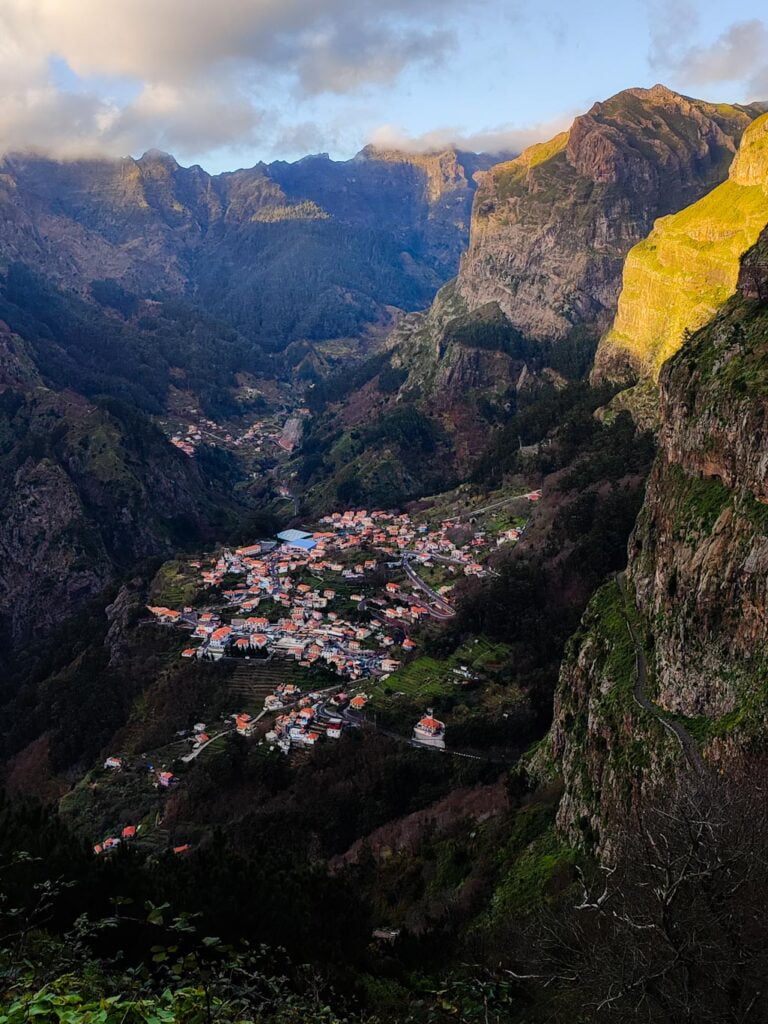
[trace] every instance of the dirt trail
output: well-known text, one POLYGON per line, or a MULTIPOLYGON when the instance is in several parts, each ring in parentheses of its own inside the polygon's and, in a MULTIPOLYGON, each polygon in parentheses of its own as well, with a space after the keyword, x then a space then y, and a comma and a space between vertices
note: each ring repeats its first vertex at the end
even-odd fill
MULTIPOLYGON (((647 690, 648 677, 647 662, 644 650, 630 617, 625 611, 626 624, 635 649, 636 667, 636 675, 633 694, 635 702, 642 708, 654 716, 666 730, 674 736, 691 767, 699 774, 704 774, 706 769, 696 741, 685 727, 677 721, 669 720, 649 698, 647 690)), ((626 606, 627 596, 623 574, 619 574, 616 579, 626 606)))

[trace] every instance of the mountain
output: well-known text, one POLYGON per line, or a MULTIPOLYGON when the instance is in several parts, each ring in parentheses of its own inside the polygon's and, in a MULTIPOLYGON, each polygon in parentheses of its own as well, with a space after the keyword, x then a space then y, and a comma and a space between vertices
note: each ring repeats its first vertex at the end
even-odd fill
POLYGON ((524 391, 542 375, 560 386, 564 379, 578 379, 590 370, 596 343, 615 313, 625 255, 650 232, 655 220, 700 200, 726 179, 743 132, 761 114, 761 106, 714 105, 658 87, 623 91, 575 119, 570 130, 480 174, 473 205, 469 244, 457 277, 442 287, 428 311, 404 317, 386 340, 390 364, 380 388, 380 366, 372 366, 369 378, 345 397, 336 418, 323 432, 333 438, 346 429, 345 440, 332 450, 322 438, 318 444, 325 452, 322 466, 317 466, 317 446, 313 450, 313 500, 326 503, 351 474, 361 500, 380 501, 387 492, 400 498, 447 484, 454 474, 466 474, 489 442, 489 432, 503 427, 524 399, 524 391), (397 413, 402 418, 406 406, 431 424, 437 458, 425 451, 426 473, 399 473, 392 467, 403 455, 365 435, 367 422, 397 413), (342 469, 336 452, 352 453, 342 469))
POLYGON ((725 179, 743 132, 762 108, 711 104, 679 95, 663 86, 626 90, 577 117, 569 130, 530 148, 513 161, 498 164, 482 175, 473 206, 469 246, 454 284, 438 296, 427 323, 403 326, 403 364, 414 364, 414 383, 440 395, 448 383, 457 393, 477 386, 470 371, 465 381, 460 365, 470 357, 451 346, 435 323, 448 322, 458 316, 485 318, 497 308, 506 323, 505 337, 465 346, 495 348, 501 355, 473 357, 495 361, 487 375, 499 377, 500 363, 509 365, 500 386, 529 354, 525 342, 545 345, 544 358, 553 361, 549 348, 590 348, 609 324, 618 300, 624 258, 633 245, 644 239, 657 218, 673 213, 705 195, 725 179))
POLYGON ((116 279, 125 290, 144 297, 183 296, 224 319, 266 349, 280 349, 296 339, 318 340, 355 335, 391 314, 391 308, 416 309, 429 303, 438 287, 455 272, 467 238, 475 171, 491 165, 492 159, 450 150, 422 156, 367 148, 351 161, 336 162, 321 154, 291 164, 280 162, 213 176, 196 166, 183 168, 169 155, 152 150, 139 159, 58 161, 23 155, 6 156, 0 164, 0 266, 20 261, 85 296, 93 280, 116 279))
POLYGON ((671 774, 715 768, 730 774, 742 763, 748 772, 763 748, 766 701, 764 651, 767 639, 768 503, 764 442, 768 407, 765 368, 768 351, 768 230, 741 263, 737 291, 708 324, 691 335, 660 370, 660 448, 629 549, 629 564, 625 585, 609 582, 592 601, 564 664, 556 703, 553 748, 565 778, 565 795, 559 812, 561 826, 574 841, 606 844, 616 817, 671 774), (638 682, 636 646, 647 663, 647 680, 638 682), (637 643, 627 631, 631 624, 637 643))
POLYGON ((742 255, 754 245, 768 217, 768 115, 762 115, 746 129, 726 181, 688 208, 658 221, 650 235, 629 252, 624 269, 622 290, 614 323, 601 340, 595 360, 594 375, 629 382, 641 378, 657 378, 662 363, 680 348, 686 331, 695 330, 707 323, 736 289, 742 255))
POLYGON ((238 503, 225 493, 231 485, 222 467, 207 463, 206 470, 174 449, 142 410, 120 398, 102 394, 89 398, 69 387, 54 387, 41 374, 31 347, 0 320, 0 554, 0 627, 7 670, 19 655, 28 665, 69 617, 78 614, 120 578, 133 573, 144 559, 170 554, 185 543, 210 540, 231 527, 238 503))
POLYGON ((541 341, 563 340, 585 326, 591 337, 609 322, 616 304, 623 261, 630 247, 646 236, 656 218, 675 212, 711 190, 725 178, 741 134, 761 108, 717 105, 680 95, 659 84, 651 89, 629 89, 593 106, 587 113, 576 118, 569 130, 529 150, 511 162, 498 164, 483 177, 474 202, 469 249, 463 259, 456 286, 469 311, 496 301, 514 328, 526 337, 541 341))

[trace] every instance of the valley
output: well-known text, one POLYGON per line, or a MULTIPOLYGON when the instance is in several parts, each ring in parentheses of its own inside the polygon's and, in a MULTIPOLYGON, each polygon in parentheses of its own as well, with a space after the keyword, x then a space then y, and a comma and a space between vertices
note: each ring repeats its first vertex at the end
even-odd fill
POLYGON ((765 357, 768 335, 768 117, 763 103, 714 104, 659 86, 626 90, 593 106, 550 140, 497 158, 449 147, 424 154, 370 146, 346 162, 322 155, 214 175, 153 150, 140 158, 55 160, 33 154, 5 155, 0 172, 0 865, 0 923, 15 940, 0 940, 0 1020, 79 985, 105 1012, 72 1024, 114 1024, 103 993, 125 987, 143 1007, 185 1005, 135 1021, 369 1024, 530 1024, 600 1020, 745 1024, 765 1013, 762 866, 768 833, 762 790, 768 697, 765 660, 768 548, 765 357))

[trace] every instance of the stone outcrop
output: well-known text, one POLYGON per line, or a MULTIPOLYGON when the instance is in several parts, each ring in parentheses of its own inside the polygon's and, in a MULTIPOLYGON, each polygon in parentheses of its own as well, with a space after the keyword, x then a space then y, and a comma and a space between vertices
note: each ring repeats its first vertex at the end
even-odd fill
POLYGON ((768 220, 768 113, 755 120, 745 132, 726 181, 690 207, 657 222, 652 233, 629 252, 624 269, 622 290, 614 323, 602 339, 596 356, 594 376, 622 381, 657 377, 662 363, 679 348, 686 333, 705 325, 736 289, 742 255, 753 246, 768 220))
POLYGON ((462 261, 457 288, 470 309, 495 300, 517 330, 536 340, 560 340, 581 326, 597 335, 608 326, 616 306, 624 258, 631 247, 647 235, 656 218, 684 208, 724 180, 742 133, 759 109, 710 104, 680 95, 662 86, 624 91, 577 117, 569 130, 484 174, 474 202, 469 249, 462 261))
POLYGON ((674 716, 698 742, 706 764, 748 758, 763 749, 768 710, 766 650, 768 631, 768 392, 765 367, 768 361, 768 235, 766 231, 742 262, 737 292, 708 325, 691 336, 661 370, 660 449, 629 549, 625 603, 611 582, 592 602, 562 670, 552 738, 564 774, 566 795, 560 810, 560 825, 575 839, 598 840, 610 818, 667 771, 686 767, 671 735, 633 699, 636 676, 633 651, 627 642, 626 617, 633 617, 643 638, 649 667, 648 690, 660 716, 674 716))

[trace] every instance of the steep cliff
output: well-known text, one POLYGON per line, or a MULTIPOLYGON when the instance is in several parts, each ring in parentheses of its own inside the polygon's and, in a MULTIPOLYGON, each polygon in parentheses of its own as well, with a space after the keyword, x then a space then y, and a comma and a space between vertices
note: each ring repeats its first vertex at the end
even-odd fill
POLYGON ((355 334, 384 315, 388 307, 422 308, 456 269, 468 235, 475 169, 487 167, 491 159, 448 150, 431 154, 384 153, 369 147, 351 161, 335 162, 321 154, 290 164, 279 162, 211 177, 199 167, 182 167, 169 155, 152 151, 137 159, 57 162, 24 155, 6 157, 0 164, 0 267, 19 260, 86 295, 91 281, 112 278, 139 295, 186 295, 241 329, 265 347, 279 349, 295 339, 322 339, 355 334))
POLYGON ((560 822, 573 838, 601 838, 612 815, 670 769, 702 770, 762 752, 768 711, 768 668, 764 653, 768 635, 768 465, 764 451, 768 419, 768 231, 741 264, 738 290, 711 322, 690 337, 662 369, 660 451, 649 481, 645 501, 629 546, 629 566, 624 591, 613 581, 594 599, 563 667, 556 706, 553 748, 564 772, 566 792, 560 811, 560 822), (647 660, 647 678, 640 678, 638 658, 647 660))
POLYGON ((47 641, 66 620, 83 609, 110 584, 146 558, 172 553, 179 545, 198 539, 212 540, 228 526, 228 515, 239 507, 213 474, 206 478, 197 464, 174 450, 144 414, 104 395, 91 400, 73 390, 47 386, 26 344, 0 320, 0 631, 6 668, 18 657, 26 660, 41 653, 47 641))
MULTIPOLYGON (((655 219, 706 195, 726 177, 744 129, 760 114, 760 107, 716 105, 684 97, 661 86, 624 91, 577 118, 570 130, 480 174, 474 201, 469 246, 457 278, 439 290, 429 310, 402 318, 387 340, 391 364, 399 376, 397 388, 382 395, 366 383, 365 398, 354 392, 337 418, 343 427, 357 426, 393 407, 412 406, 435 421, 452 444, 451 467, 465 473, 487 444, 489 431, 515 411, 519 387, 538 373, 554 371, 556 380, 581 378, 591 367, 595 344, 615 311, 624 256, 650 229, 655 219)), ((380 454, 368 445, 364 456, 367 467, 374 466, 380 454)))
POLYGON ((650 235, 631 250, 625 264, 622 289, 615 321, 600 343, 595 362, 595 376, 627 381, 642 377, 657 378, 662 363, 681 346, 686 331, 695 330, 708 322, 736 289, 741 256, 753 245, 768 220, 768 115, 762 115, 747 128, 727 180, 690 207, 658 221, 650 235))
POLYGON ((742 132, 756 114, 757 109, 711 104, 679 95, 662 86, 624 91, 576 118, 570 130, 508 162, 500 164, 484 175, 474 203, 469 250, 462 261, 457 288, 471 309, 495 300, 517 330, 540 341, 564 338, 582 324, 594 333, 605 328, 616 304, 623 260, 630 247, 646 235, 656 218, 685 207, 724 180, 742 132))
POLYGON ((500 392, 518 377, 524 363, 538 360, 567 374, 579 375, 615 311, 625 255, 647 234, 657 217, 677 211, 710 192, 725 179, 743 131, 760 112, 760 107, 719 106, 683 97, 662 86, 624 91, 575 119, 571 129, 480 175, 473 208, 469 245, 456 281, 439 293, 429 313, 398 326, 391 340, 396 360, 409 369, 409 384, 446 401, 486 387, 486 379, 500 392), (507 330, 495 330, 492 338, 461 332, 462 345, 452 344, 450 321, 457 316, 485 321, 492 308, 502 317, 507 330))

